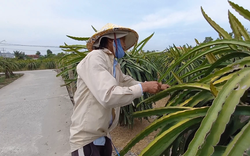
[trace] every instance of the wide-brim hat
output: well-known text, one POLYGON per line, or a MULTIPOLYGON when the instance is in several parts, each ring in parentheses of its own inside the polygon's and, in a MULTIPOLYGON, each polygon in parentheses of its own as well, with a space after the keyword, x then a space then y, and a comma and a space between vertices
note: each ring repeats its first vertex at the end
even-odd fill
POLYGON ((132 29, 120 26, 114 24, 108 23, 98 31, 91 37, 89 39, 87 42, 87 46, 86 44, 88 50, 91 51, 97 47, 99 47, 101 39, 104 37, 111 38, 109 39, 114 39, 114 34, 115 34, 117 39, 126 36, 125 39, 126 49, 123 50, 127 50, 133 46, 138 40, 138 36, 137 32, 132 29))

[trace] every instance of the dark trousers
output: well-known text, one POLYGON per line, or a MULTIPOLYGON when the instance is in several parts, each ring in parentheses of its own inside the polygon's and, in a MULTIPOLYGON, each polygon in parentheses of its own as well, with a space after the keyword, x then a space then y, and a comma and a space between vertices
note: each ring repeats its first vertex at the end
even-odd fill
POLYGON ((112 154, 112 145, 111 140, 107 137, 105 137, 106 139, 105 145, 103 146, 98 146, 93 144, 93 142, 84 146, 84 147, 71 153, 71 156, 82 156, 78 154, 80 153, 84 153, 84 156, 111 156, 112 154), (79 150, 83 150, 84 151, 79 151, 79 150))

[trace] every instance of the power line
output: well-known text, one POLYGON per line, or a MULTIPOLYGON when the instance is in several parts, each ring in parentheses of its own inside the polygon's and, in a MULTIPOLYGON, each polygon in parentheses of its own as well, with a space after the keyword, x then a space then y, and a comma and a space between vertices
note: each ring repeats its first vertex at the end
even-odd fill
POLYGON ((19 46, 32 47, 37 47, 50 48, 61 48, 59 46, 55 46, 45 45, 31 45, 17 44, 5 43, 1 43, 1 45, 8 46, 19 46))
MULTIPOLYGON (((34 47, 12 47, 6 46, 6 47, 2 45, 0 45, 0 49, 4 48, 10 50, 22 50, 33 51, 46 50, 51 49, 49 48, 42 48, 36 47, 38 48, 34 47)), ((62 51, 59 47, 58 49, 56 48, 51 48, 53 51, 62 51)))

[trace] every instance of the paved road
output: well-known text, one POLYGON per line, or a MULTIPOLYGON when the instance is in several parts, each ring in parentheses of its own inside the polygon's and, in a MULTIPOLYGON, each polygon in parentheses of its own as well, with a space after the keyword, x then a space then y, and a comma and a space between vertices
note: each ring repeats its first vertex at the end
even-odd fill
POLYGON ((0 89, 0 156, 69 156, 69 142, 68 144, 69 132, 70 118, 72 111, 72 105, 65 87, 60 87, 63 82, 61 78, 56 76, 56 72, 52 70, 38 70, 34 71, 25 71, 22 77, 10 84, 0 89))

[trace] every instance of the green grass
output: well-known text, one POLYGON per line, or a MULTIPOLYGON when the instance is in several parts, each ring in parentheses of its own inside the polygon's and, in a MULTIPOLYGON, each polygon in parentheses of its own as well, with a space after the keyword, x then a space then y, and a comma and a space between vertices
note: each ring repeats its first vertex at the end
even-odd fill
POLYGON ((10 78, 6 79, 4 74, 0 74, 0 89, 14 81, 22 76, 24 75, 22 74, 16 74, 10 78))

